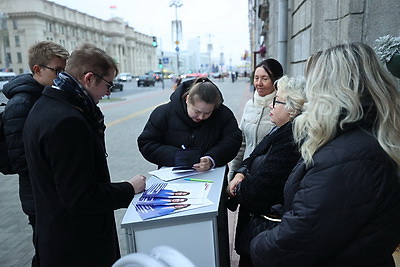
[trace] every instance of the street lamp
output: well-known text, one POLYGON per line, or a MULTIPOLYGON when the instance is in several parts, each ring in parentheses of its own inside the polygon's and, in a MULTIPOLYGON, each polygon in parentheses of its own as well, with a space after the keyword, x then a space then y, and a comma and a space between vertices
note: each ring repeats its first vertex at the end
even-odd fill
POLYGON ((175 49, 177 53, 177 73, 180 74, 179 52, 179 29, 182 29, 181 22, 178 20, 177 9, 183 5, 180 0, 171 0, 170 5, 170 7, 175 6, 175 21, 172 22, 173 28, 175 28, 176 32, 176 36, 175 41, 176 48, 175 49))

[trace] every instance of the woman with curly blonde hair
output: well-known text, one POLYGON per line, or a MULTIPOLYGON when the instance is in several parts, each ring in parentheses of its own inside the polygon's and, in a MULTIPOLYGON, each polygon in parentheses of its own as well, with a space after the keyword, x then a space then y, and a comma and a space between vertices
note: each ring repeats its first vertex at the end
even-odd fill
POLYGON ((251 257, 255 266, 302 266, 395 266, 392 254, 400 241, 400 187, 399 180, 400 158, 400 95, 389 75, 379 61, 371 47, 361 43, 353 43, 339 45, 317 53, 308 60, 305 68, 307 101, 304 107, 304 112, 294 120, 294 138, 299 145, 302 158, 296 166, 288 179, 284 189, 285 211, 279 226, 260 234, 253 239, 251 245, 251 257))

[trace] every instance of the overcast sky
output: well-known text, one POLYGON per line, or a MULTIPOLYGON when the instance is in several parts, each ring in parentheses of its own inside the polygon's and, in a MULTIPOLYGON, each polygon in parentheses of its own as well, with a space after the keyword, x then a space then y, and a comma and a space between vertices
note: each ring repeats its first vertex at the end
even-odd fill
MULTIPOLYGON (((221 52, 224 52, 225 58, 225 63, 229 65, 231 59, 234 66, 241 63, 240 58, 244 51, 249 49, 249 39, 247 1, 243 0, 180 0, 182 6, 177 9, 177 13, 178 19, 182 21, 183 34, 183 38, 179 46, 180 50, 185 50, 187 47, 187 41, 200 36, 201 52, 207 52, 207 44, 211 41, 214 49, 213 54, 213 58, 217 58, 221 52)), ((158 37, 158 41, 164 51, 175 51, 175 44, 173 43, 171 29, 171 21, 175 19, 175 6, 170 7, 171 0, 51 0, 51 1, 102 19, 108 19, 113 16, 117 16, 123 18, 132 27, 137 31, 149 35, 153 35, 158 37), (116 5, 116 8, 109 8, 116 5)))

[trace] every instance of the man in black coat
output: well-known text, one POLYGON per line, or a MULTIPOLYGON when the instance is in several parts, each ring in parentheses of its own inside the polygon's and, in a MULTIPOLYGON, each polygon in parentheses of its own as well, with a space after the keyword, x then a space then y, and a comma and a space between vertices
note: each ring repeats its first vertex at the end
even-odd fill
MULTIPOLYGON (((3 93, 9 100, 7 104, 3 115, 6 144, 12 169, 19 177, 19 194, 23 211, 28 216, 29 224, 31 224, 33 231, 33 235, 35 235, 35 210, 34 201, 27 163, 26 163, 23 139, 23 134, 26 117, 34 104, 42 94, 44 87, 52 84, 58 73, 64 70, 69 53, 67 50, 58 44, 48 41, 43 41, 34 45, 28 50, 29 66, 32 74, 21 74, 3 86, 3 93)), ((35 255, 32 261, 32 265, 36 266, 35 255)))
POLYGON ((25 151, 36 204, 37 255, 41 266, 110 266, 120 258, 120 254, 114 214, 114 210, 127 207, 136 193, 143 192, 145 185, 145 176, 137 175, 127 182, 111 183, 107 162, 107 156, 104 135, 105 130, 104 117, 97 104, 104 95, 109 95, 113 85, 112 81, 119 71, 113 59, 102 50, 90 44, 85 44, 72 52, 65 69, 54 81, 54 86, 44 88, 43 94, 32 109, 26 121, 24 135, 25 151))

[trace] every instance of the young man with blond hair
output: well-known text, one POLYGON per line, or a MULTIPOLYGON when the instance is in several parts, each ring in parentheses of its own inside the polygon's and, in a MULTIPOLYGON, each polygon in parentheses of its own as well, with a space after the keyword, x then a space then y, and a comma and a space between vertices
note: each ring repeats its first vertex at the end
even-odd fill
MULTIPOLYGON (((35 237, 35 227, 36 215, 34 201, 30 179, 24 151, 23 134, 26 117, 35 103, 40 97, 45 86, 52 85, 53 81, 57 76, 57 74, 64 70, 69 53, 65 48, 58 44, 50 41, 42 41, 31 46, 28 50, 29 67, 32 73, 19 75, 3 86, 3 93, 9 100, 7 104, 3 115, 5 136, 7 149, 13 171, 19 175, 19 194, 23 211, 28 217, 29 222, 33 229, 33 234, 35 237)), ((36 256, 34 256, 32 262, 32 266, 36 266, 36 256)))

